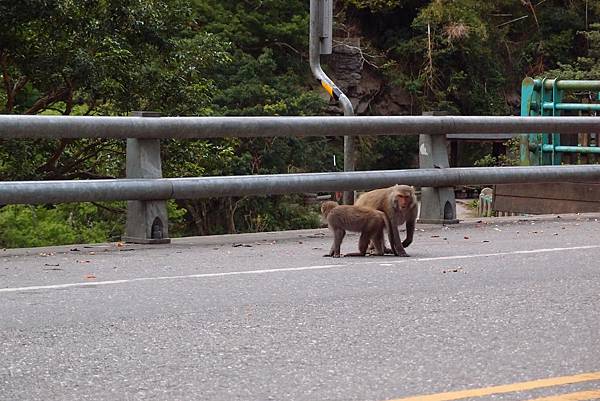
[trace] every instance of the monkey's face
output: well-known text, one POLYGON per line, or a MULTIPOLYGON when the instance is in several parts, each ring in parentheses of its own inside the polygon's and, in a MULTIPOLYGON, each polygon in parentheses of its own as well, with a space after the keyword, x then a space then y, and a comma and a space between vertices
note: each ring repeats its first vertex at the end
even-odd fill
POLYGON ((404 209, 408 208, 412 205, 412 201, 413 197, 410 193, 403 192, 396 194, 396 202, 398 207, 402 209, 404 209))
POLYGON ((330 201, 325 201, 327 202, 323 202, 321 206, 321 213, 324 218, 326 218, 330 211, 337 206, 339 206, 340 205, 336 202, 330 201))

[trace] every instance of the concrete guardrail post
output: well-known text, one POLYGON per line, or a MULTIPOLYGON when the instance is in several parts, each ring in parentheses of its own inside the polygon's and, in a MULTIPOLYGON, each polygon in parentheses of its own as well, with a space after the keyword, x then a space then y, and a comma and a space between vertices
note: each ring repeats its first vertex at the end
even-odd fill
MULTIPOLYGON (((456 204, 454 191, 454 187, 423 187, 421 190, 421 199, 420 212, 418 222, 426 224, 455 224, 459 222, 456 216, 456 204)), ((435 168, 444 169, 449 167, 446 135, 429 135, 421 134, 419 137, 419 162, 420 168, 435 168)), ((423 112, 423 115, 434 116, 446 115, 442 112, 423 112)))
MULTIPOLYGON (((156 200, 144 201, 135 200, 128 201, 127 208, 126 232, 123 238, 124 242, 147 244, 158 244, 171 243, 168 234, 168 214, 165 200, 156 200)), ((160 139, 144 139, 128 138, 126 156, 126 178, 162 178, 162 172, 160 152, 160 139)), ((160 118, 160 112, 135 111, 132 116, 137 117, 160 118)))

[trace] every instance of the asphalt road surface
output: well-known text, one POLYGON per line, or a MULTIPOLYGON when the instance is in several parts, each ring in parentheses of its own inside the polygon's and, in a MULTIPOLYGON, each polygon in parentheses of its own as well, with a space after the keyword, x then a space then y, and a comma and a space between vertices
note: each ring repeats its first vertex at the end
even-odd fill
MULTIPOLYGON (((180 239, 169 245, 147 246, 112 244, 0 251, 0 401, 35 400, 399 400, 440 401, 457 399, 498 400, 569 400, 600 399, 600 220, 596 214, 528 219, 486 219, 447 227, 419 225, 415 241, 407 250, 411 257, 323 258, 332 241, 326 230, 180 239)), ((356 235, 347 235, 341 252, 353 252, 358 241, 356 235)))

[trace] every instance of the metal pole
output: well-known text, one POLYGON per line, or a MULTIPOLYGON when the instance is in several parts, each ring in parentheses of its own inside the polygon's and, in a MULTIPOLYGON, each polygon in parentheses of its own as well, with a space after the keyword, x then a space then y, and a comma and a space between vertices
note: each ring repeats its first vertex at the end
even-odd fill
POLYGON ((555 110, 584 111, 600 111, 600 104, 596 103, 564 103, 544 102, 543 106, 544 110, 551 110, 555 109, 555 110))
POLYGON ((282 194, 303 192, 365 190, 390 186, 399 182, 409 185, 429 187, 447 187, 457 185, 495 184, 518 183, 576 181, 600 182, 600 165, 509 167, 491 167, 368 171, 244 176, 140 179, 129 179, 50 181, 10 181, 0 182, 0 204, 39 204, 68 202, 135 200, 193 199, 211 197, 282 194))
POLYGON ((563 145, 555 146, 551 145, 543 145, 541 149, 545 152, 552 152, 571 153, 594 154, 600 154, 600 147, 594 146, 595 147, 575 146, 567 146, 563 145))
MULTIPOLYGON (((600 80, 561 80, 557 84, 558 90, 587 90, 600 91, 600 80)), ((551 90, 553 87, 555 79, 547 79, 543 82, 545 89, 551 90)), ((542 84, 542 79, 535 79, 534 81, 536 89, 541 88, 542 84)))
MULTIPOLYGON (((323 50, 330 52, 329 45, 323 49, 322 42, 321 28, 325 25, 323 20, 324 0, 310 0, 310 24, 309 47, 309 57, 310 67, 313 75, 319 82, 332 98, 339 102, 344 112, 344 116, 354 116, 353 106, 347 97, 333 82, 323 71, 320 64, 320 56, 323 50)), ((355 171, 355 163, 354 138, 348 135, 344 135, 344 172, 355 171)), ((344 204, 354 204, 354 193, 349 191, 345 191, 343 201, 344 204)), ((332 6, 331 2, 327 2, 327 10, 332 6)), ((331 33, 326 31, 325 36, 329 35, 329 41, 331 33)), ((330 28, 330 24, 327 24, 330 28)))
POLYGON ((593 133, 600 132, 600 119, 592 116, 580 117, 545 117, 493 116, 357 116, 350 118, 341 116, 321 117, 163 117, 159 118, 127 117, 109 117, 0 115, 0 139, 17 138, 125 138, 162 139, 170 138, 187 139, 202 139, 222 137, 250 138, 255 137, 337 136, 341 133, 351 136, 404 135, 416 135, 420 134, 437 135, 458 133, 462 134, 527 133, 536 132, 559 133, 593 133))

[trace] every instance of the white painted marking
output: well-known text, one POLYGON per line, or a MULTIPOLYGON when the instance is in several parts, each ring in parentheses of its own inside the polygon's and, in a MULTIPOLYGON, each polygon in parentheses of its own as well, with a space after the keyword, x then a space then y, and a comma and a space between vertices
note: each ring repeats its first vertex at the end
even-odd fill
POLYGON ((146 277, 107 281, 87 282, 71 283, 52 285, 7 288, 0 288, 0 293, 10 293, 27 291, 84 287, 92 287, 108 285, 124 284, 137 282, 154 281, 176 280, 198 278, 209 278, 230 276, 253 275, 287 272, 331 269, 343 267, 349 267, 353 265, 378 264, 385 266, 390 266, 410 262, 438 261, 477 258, 483 258, 497 256, 503 256, 570 251, 578 250, 599 249, 600 245, 591 245, 587 246, 581 246, 561 248, 552 248, 480 254, 447 256, 426 258, 404 258, 384 264, 380 261, 325 265, 296 267, 290 268, 267 269, 243 271, 225 272, 172 276, 146 277))
POLYGON ((187 275, 173 276, 145 277, 129 279, 107 281, 87 282, 60 284, 55 285, 6 288, 0 289, 0 293, 27 291, 49 289, 61 289, 75 287, 90 287, 108 285, 129 283, 147 281, 154 281, 173 280, 195 278, 205 278, 252 274, 262 274, 278 272, 311 270, 328 269, 349 266, 342 264, 337 265, 332 265, 310 266, 292 268, 270 269, 243 271, 216 273, 211 273, 187 275))
POLYGON ((459 259, 463 259, 481 257, 485 257, 507 255, 531 254, 538 253, 542 253, 555 252, 577 250, 595 249, 600 248, 600 245, 592 245, 588 246, 584 246, 561 248, 552 248, 532 250, 528 250, 505 252, 471 255, 459 255, 446 257, 424 258, 420 258, 417 260, 422 261, 444 260, 459 259))

